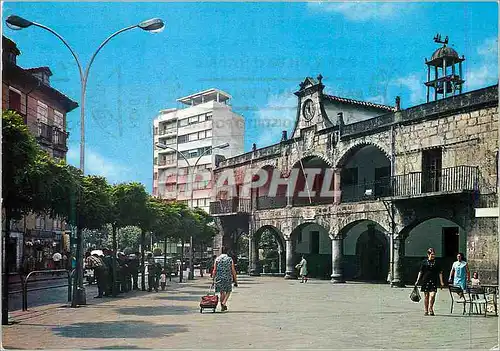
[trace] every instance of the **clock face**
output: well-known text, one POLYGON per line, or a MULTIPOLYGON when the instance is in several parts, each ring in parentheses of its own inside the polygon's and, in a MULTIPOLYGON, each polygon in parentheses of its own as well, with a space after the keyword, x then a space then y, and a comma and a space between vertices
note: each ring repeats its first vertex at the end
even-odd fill
POLYGON ((305 119, 309 121, 314 117, 315 113, 315 106, 313 101, 309 99, 303 104, 303 115, 305 119))

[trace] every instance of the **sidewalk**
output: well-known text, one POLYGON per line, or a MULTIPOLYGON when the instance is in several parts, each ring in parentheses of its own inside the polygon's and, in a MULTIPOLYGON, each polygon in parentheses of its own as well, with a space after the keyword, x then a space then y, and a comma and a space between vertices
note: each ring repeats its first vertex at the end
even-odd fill
POLYGON ((201 349, 284 349, 288 348, 303 349, 419 349, 490 349, 498 344, 498 318, 493 316, 463 316, 459 310, 450 315, 449 293, 445 290, 438 292, 435 317, 423 316, 422 303, 414 304, 409 299, 410 288, 403 289, 359 283, 333 285, 327 281, 310 281, 305 284, 273 277, 252 277, 242 276, 229 301, 229 311, 224 313, 199 312, 200 297, 207 293, 211 280, 206 277, 180 284, 172 280, 164 292, 132 292, 115 299, 89 300, 89 305, 74 309, 53 305, 15 314, 20 323, 3 328, 3 344, 4 348, 31 349, 178 349, 182 348, 201 349))

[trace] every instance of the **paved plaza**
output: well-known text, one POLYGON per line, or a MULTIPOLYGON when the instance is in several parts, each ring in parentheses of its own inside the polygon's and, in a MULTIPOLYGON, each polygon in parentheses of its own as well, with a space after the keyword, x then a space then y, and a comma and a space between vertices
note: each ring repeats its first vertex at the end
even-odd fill
POLYGON ((199 300, 209 287, 209 278, 198 278, 194 281, 181 284, 172 282, 167 291, 155 293, 133 292, 119 298, 98 300, 91 299, 89 305, 76 309, 63 307, 63 303, 33 308, 26 312, 17 311, 12 313, 19 323, 3 328, 3 347, 7 349, 119 349, 163 349, 167 348, 216 349, 411 349, 419 348, 474 349, 490 349, 498 344, 498 318, 494 316, 462 315, 459 305, 450 315, 450 298, 447 290, 439 291, 435 316, 423 316, 422 303, 416 304, 408 300, 411 289, 391 288, 386 285, 352 283, 333 285, 327 281, 310 281, 306 284, 274 277, 242 277, 228 304, 229 309, 226 313, 199 312, 199 300))

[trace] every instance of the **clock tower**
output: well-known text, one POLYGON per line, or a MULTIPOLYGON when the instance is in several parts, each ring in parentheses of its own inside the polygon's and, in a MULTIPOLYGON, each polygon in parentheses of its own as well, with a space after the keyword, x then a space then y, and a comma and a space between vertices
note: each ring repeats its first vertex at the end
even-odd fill
POLYGON ((292 137, 299 137, 302 129, 308 128, 316 126, 316 130, 327 128, 333 126, 326 115, 322 102, 324 85, 322 83, 323 76, 319 75, 316 80, 308 76, 300 85, 300 90, 294 93, 298 98, 298 104, 297 117, 292 137))

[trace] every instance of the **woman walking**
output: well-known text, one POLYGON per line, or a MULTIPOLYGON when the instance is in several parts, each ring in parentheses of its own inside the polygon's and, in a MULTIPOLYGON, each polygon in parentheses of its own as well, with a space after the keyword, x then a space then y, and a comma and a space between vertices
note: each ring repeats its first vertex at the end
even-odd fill
POLYGON ((417 279, 415 286, 417 286, 420 280, 422 281, 421 290, 424 294, 424 315, 429 315, 434 316, 434 307, 435 297, 437 290, 438 283, 440 283, 441 290, 444 285, 442 270, 436 263, 435 256, 435 251, 432 247, 427 250, 427 258, 421 264, 417 279))
POLYGON ((297 266, 295 267, 300 269, 299 274, 301 278, 301 282, 299 283, 303 283, 306 282, 306 284, 308 279, 307 276, 308 272, 307 267, 307 261, 303 255, 301 260, 297 266))
POLYGON ((222 249, 222 254, 216 258, 214 265, 212 274, 214 279, 215 291, 220 293, 221 311, 227 311, 227 302, 232 291, 232 284, 234 281, 234 286, 237 287, 237 276, 235 266, 233 261, 231 257, 227 255, 227 250, 224 246, 222 249))
POLYGON ((452 268, 450 272, 449 279, 449 283, 453 283, 454 287, 460 287, 463 291, 460 295, 463 299, 463 294, 466 290, 467 286, 467 283, 470 279, 470 272, 467 263, 464 258, 464 253, 457 253, 457 261, 453 263, 452 268))

